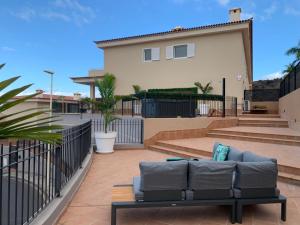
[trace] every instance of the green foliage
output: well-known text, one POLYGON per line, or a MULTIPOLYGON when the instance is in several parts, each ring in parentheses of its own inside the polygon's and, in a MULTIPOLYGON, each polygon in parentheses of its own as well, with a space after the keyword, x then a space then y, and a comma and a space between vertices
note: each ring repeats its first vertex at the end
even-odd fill
POLYGON ((296 64, 300 62, 300 41, 299 41, 297 46, 291 48, 287 50, 286 54, 290 56, 291 55, 295 56, 295 60, 290 64, 294 66, 296 65, 296 64))
POLYGON ((151 92, 167 93, 178 93, 193 94, 197 94, 198 92, 197 88, 196 87, 192 87, 190 88, 175 88, 159 89, 148 89, 148 93, 149 92, 153 93, 151 92))
POLYGON ((200 82, 195 82, 194 85, 200 89, 203 94, 209 94, 213 89, 212 85, 211 87, 211 82, 207 83, 204 87, 200 82))
POLYGON ((132 86, 134 90, 135 95, 136 94, 140 92, 141 92, 141 87, 138 85, 132 85, 132 86))
MULTIPOLYGON (((43 141, 49 143, 60 142, 61 138, 61 134, 48 132, 54 130, 60 129, 63 127, 56 125, 49 125, 49 124, 58 121, 56 116, 48 117, 44 117, 37 119, 38 116, 41 116, 49 111, 42 108, 32 108, 8 114, 5 111, 14 107, 34 97, 40 93, 37 93, 15 99, 16 96, 31 86, 30 84, 9 91, 0 96, 0 139, 34 139, 43 141)), ((4 90, 4 89, 21 77, 17 76, 0 82, 0 91, 4 90)), ((4 64, 0 64, 0 69, 6 65, 4 64)))
POLYGON ((96 81, 96 85, 99 91, 101 98, 101 99, 97 104, 97 108, 98 106, 99 110, 103 115, 104 119, 104 123, 105 133, 107 133, 107 129, 110 123, 117 119, 119 119, 113 115, 114 106, 115 106, 118 100, 118 98, 114 95, 116 78, 113 74, 107 73, 106 73, 103 78, 102 80, 98 80, 96 81))
POLYGON ((291 64, 286 65, 286 68, 281 72, 284 74, 288 74, 292 72, 295 68, 296 67, 292 64, 294 63, 289 63, 291 64))

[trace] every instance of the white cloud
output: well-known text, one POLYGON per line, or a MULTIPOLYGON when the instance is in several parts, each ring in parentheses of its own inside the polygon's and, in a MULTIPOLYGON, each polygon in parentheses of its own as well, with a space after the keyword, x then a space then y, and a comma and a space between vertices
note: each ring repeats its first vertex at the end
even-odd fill
POLYGON ((227 6, 230 2, 230 0, 217 0, 219 4, 223 6, 227 6))
POLYGON ((288 6, 286 6, 284 10, 284 13, 288 15, 296 16, 300 16, 300 9, 296 9, 296 8, 288 6))
POLYGON ((61 20, 67 22, 71 21, 71 18, 68 16, 62 13, 59 13, 50 11, 48 12, 47 12, 41 15, 42 17, 52 20, 57 20, 55 19, 61 20))
POLYGON ((265 20, 270 19, 273 15, 278 10, 278 6, 277 2, 273 2, 270 6, 263 10, 263 13, 264 14, 260 15, 260 19, 264 21, 265 20))
POLYGON ((28 7, 24 7, 26 8, 23 8, 19 10, 14 12, 13 10, 11 13, 12 15, 20 19, 28 22, 32 20, 36 15, 36 11, 33 9, 28 7))
POLYGON ((16 11, 11 12, 11 16, 12 15, 22 20, 29 22, 35 18, 39 19, 40 18, 50 20, 59 20, 65 22, 72 22, 78 26, 91 23, 96 16, 94 9, 89 6, 85 5, 81 3, 77 0, 56 0, 50 5, 46 7, 45 6, 36 10, 30 7, 22 8, 16 11))
POLYGON ((267 74, 263 76, 262 77, 263 80, 272 80, 277 78, 281 78, 283 76, 282 72, 278 71, 273 73, 267 74))
POLYGON ((2 51, 7 52, 12 52, 16 51, 16 49, 6 46, 2 46, 1 49, 2 51))

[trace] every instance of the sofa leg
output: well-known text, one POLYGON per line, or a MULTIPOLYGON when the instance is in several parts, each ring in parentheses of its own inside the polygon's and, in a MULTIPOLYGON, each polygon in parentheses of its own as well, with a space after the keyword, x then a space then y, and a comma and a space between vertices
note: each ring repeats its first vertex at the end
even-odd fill
POLYGON ((237 217, 236 222, 237 222, 241 224, 242 222, 243 207, 243 205, 241 203, 237 202, 236 205, 236 219, 237 217))
POLYGON ((282 221, 286 221, 286 201, 285 201, 281 203, 281 219, 282 221))
POLYGON ((116 207, 112 205, 111 208, 111 225, 116 225, 116 207))
POLYGON ((236 204, 233 204, 231 207, 231 211, 230 220, 233 225, 236 221, 236 204))

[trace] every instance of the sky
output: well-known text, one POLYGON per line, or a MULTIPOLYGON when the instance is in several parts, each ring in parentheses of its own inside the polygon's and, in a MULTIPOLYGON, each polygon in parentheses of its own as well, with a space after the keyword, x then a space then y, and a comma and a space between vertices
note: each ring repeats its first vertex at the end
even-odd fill
POLYGON ((5 67, 0 72, 1 80, 17 75, 23 76, 12 87, 33 83, 33 86, 26 92, 33 92, 39 88, 49 93, 50 79, 42 70, 48 69, 55 71, 54 84, 54 93, 62 95, 71 95, 75 92, 79 92, 85 95, 89 95, 88 86, 73 83, 69 76, 86 76, 89 69, 103 69, 103 51, 97 48, 93 41, 170 30, 176 26, 191 27, 224 22, 228 22, 228 9, 235 7, 242 7, 242 19, 254 18, 253 36, 254 46, 253 52, 254 64, 254 80, 275 78, 281 76, 281 72, 288 63, 293 59, 285 55, 287 49, 296 45, 300 39, 299 23, 300 19, 300 0, 179 0, 55 0, 0 0, 0 63, 6 63, 5 67))

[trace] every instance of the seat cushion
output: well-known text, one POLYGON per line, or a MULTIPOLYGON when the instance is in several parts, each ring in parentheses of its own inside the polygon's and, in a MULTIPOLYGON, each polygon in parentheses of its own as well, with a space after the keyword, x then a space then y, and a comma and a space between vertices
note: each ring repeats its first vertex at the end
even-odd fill
POLYGON ((139 177, 133 177, 133 191, 135 196, 135 200, 138 201, 143 201, 144 199, 144 193, 140 190, 140 186, 141 178, 139 177))
POLYGON ((255 162, 270 161, 276 163, 277 163, 277 160, 274 158, 270 158, 262 156, 260 156, 248 151, 247 151, 243 153, 243 162, 255 162))
POLYGON ((280 190, 277 188, 244 188, 242 189, 234 189, 234 197, 237 198, 267 198, 278 197, 280 193, 280 190))
POLYGON ((183 161, 161 162, 141 162, 140 164, 141 184, 141 188, 140 186, 141 191, 145 191, 168 190, 187 190, 187 179, 188 161, 182 160, 183 161))
POLYGON ((239 162, 237 163, 234 187, 239 189, 244 188, 275 188, 277 183, 277 177, 278 173, 277 164, 273 162, 269 161, 263 161, 261 162, 239 162))
POLYGON ((232 161, 217 162, 210 160, 200 160, 198 161, 190 161, 189 164, 189 183, 188 181, 189 190, 200 190, 223 189, 232 189, 232 183, 233 171, 235 170, 236 162, 232 161))
POLYGON ((238 162, 242 162, 243 160, 243 152, 239 151, 237 148, 230 146, 230 150, 228 154, 227 160, 230 160, 238 162))

